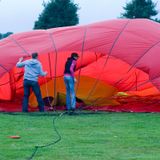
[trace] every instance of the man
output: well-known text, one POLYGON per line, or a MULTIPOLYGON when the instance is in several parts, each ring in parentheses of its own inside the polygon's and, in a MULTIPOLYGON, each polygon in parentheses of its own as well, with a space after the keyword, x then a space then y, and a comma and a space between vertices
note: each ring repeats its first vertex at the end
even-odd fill
POLYGON ((71 112, 69 111, 74 111, 76 106, 76 97, 74 87, 74 83, 75 85, 76 80, 74 76, 74 72, 76 68, 76 61, 77 61, 79 57, 77 53, 73 53, 72 52, 71 57, 68 58, 65 65, 64 76, 64 80, 66 88, 66 106, 68 111, 71 112))
POLYGON ((24 89, 24 97, 23 101, 22 110, 24 112, 28 112, 28 104, 30 92, 30 89, 31 87, 37 99, 38 103, 39 111, 42 112, 44 111, 44 103, 41 94, 40 88, 38 82, 38 77, 41 76, 46 76, 47 74, 47 72, 45 72, 42 70, 42 66, 40 62, 38 60, 38 53, 32 53, 32 59, 31 59, 24 61, 23 62, 23 57, 20 58, 16 65, 19 69, 20 68, 24 67, 24 83, 23 81, 24 89))

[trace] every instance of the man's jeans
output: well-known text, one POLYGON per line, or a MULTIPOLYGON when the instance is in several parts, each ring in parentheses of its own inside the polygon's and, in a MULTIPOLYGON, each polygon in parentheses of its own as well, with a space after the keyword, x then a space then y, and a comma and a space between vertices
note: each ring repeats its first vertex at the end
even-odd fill
POLYGON ((39 110, 39 111, 43 112, 44 110, 44 104, 41 94, 40 88, 38 82, 34 81, 32 81, 25 79, 24 82, 24 96, 22 110, 24 112, 28 112, 28 104, 30 92, 31 87, 37 99, 39 110))
POLYGON ((67 110, 75 109, 76 103, 76 99, 74 87, 74 78, 70 76, 64 76, 64 80, 66 88, 66 102, 67 110))

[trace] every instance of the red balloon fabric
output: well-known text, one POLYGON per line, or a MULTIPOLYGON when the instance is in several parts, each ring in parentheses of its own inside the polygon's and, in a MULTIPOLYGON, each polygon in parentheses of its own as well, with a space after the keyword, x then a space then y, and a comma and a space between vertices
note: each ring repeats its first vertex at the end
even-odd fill
MULTIPOLYGON (((41 86, 42 95, 46 105, 56 105, 57 107, 65 105, 65 87, 63 81, 63 77, 64 65, 67 58, 72 52, 76 52, 80 55, 76 70, 76 75, 78 82, 75 87, 77 98, 77 106, 83 104, 85 109, 112 111, 143 112, 160 112, 160 106, 159 102, 160 98, 159 93, 160 85, 160 66, 159 68, 160 50, 160 24, 146 19, 118 19, 80 26, 63 27, 45 30, 38 30, 22 33, 14 34, 5 39, 0 41, 0 111, 21 111, 21 105, 23 97, 23 69, 19 69, 14 66, 20 57, 30 58, 31 53, 36 52, 40 53, 39 59, 42 63, 44 69, 49 73, 46 78, 40 78, 39 82, 41 86)), ((33 92, 30 97, 30 110, 37 110, 37 103, 33 92)))

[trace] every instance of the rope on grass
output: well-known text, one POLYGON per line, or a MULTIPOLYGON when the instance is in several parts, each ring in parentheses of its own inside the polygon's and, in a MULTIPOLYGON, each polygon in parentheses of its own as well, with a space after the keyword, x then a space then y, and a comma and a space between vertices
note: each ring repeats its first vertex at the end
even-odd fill
POLYGON ((58 137, 57 140, 54 141, 45 145, 34 146, 36 147, 34 148, 33 152, 29 158, 26 159, 28 160, 32 160, 35 156, 38 150, 38 149, 43 148, 44 148, 54 145, 60 141, 62 140, 60 139, 62 139, 60 134, 57 129, 55 123, 56 119, 57 119, 65 114, 67 112, 63 112, 61 113, 57 116, 54 118, 53 119, 52 123, 53 121, 53 128, 56 133, 58 137))

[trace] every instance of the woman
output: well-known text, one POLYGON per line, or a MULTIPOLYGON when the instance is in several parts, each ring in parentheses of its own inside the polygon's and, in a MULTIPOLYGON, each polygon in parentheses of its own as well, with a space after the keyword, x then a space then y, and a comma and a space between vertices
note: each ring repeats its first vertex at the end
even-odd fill
POLYGON ((66 88, 66 106, 68 111, 71 112, 69 111, 74 111, 76 106, 76 97, 75 92, 74 85, 76 81, 76 78, 74 76, 74 72, 76 68, 76 61, 78 60, 79 56, 78 54, 74 52, 75 53, 72 53, 70 57, 67 60, 65 65, 64 76, 64 80, 66 88))

